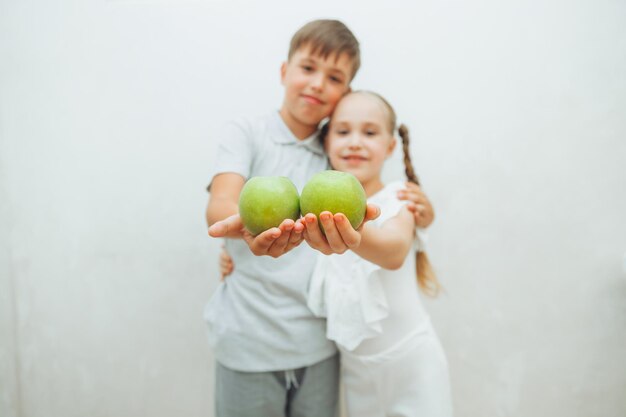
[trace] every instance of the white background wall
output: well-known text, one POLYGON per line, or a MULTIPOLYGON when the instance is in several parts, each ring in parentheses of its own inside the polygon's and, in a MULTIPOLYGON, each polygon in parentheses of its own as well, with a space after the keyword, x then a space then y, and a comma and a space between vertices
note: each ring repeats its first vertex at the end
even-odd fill
MULTIPOLYGON (((362 43, 363 67, 352 86, 380 91, 395 105, 400 117, 412 130, 416 168, 436 207, 437 219, 431 230, 430 254, 447 292, 427 304, 449 357, 457 416, 622 417, 626 412, 626 103, 626 3, 616 0, 351 2, 239 1, 232 0, 178 1, 66 1, 1 0, 0 11, 0 415, 4 417, 59 417, 212 416, 212 359, 200 313, 217 281, 216 255, 220 242, 208 239, 203 218, 206 178, 216 145, 215 126, 232 117, 279 107, 282 93, 278 71, 292 33, 309 20, 328 16, 346 21, 362 43)), ((399 154, 387 168, 387 178, 401 178, 399 154)))

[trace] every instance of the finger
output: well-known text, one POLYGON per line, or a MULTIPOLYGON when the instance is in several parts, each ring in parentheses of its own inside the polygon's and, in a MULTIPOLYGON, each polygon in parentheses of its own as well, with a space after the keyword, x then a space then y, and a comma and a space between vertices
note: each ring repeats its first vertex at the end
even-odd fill
POLYGON ((232 259, 228 253, 224 248, 220 253, 220 262, 223 261, 227 262, 232 260, 232 259))
POLYGON ((304 223, 303 222, 303 218, 299 218, 301 219, 297 219, 294 224, 294 229, 293 229, 296 233, 300 233, 304 231, 306 227, 304 223))
POLYGON ((406 181, 405 184, 407 190, 410 191, 420 193, 422 193, 421 187, 413 182, 409 181, 406 181))
POLYGON ((324 229, 324 230, 328 244, 334 253, 344 253, 348 249, 339 232, 336 227, 334 219, 333 214, 327 211, 325 211, 320 214, 320 221, 324 229))
POLYGON ((253 253, 258 256, 267 254, 269 249, 274 242, 281 236, 281 231, 278 227, 273 227, 263 232, 256 236, 252 236, 248 231, 244 232, 244 239, 250 248, 253 253))
MULTIPOLYGON (((298 233, 297 235, 298 237, 297 239, 295 238, 290 239, 290 240, 287 246, 286 251, 289 251, 300 245, 304 239, 302 233, 298 233)), ((292 232, 292 234, 294 234, 295 235, 296 234, 292 232)))
POLYGON ((304 237, 304 226, 301 222, 299 218, 294 224, 294 228, 291 233, 287 247, 287 250, 290 250, 299 245, 303 241, 304 237))
POLYGON ((224 281, 226 277, 232 273, 232 269, 224 269, 220 270, 220 280, 223 281, 224 281))
POLYGON ((220 268, 225 270, 226 269, 232 268, 233 264, 232 261, 228 260, 220 260, 219 267, 220 265, 220 268))
POLYGON ((228 261, 220 261, 219 263, 219 267, 222 272, 223 272, 229 269, 231 265, 228 261))
POLYGON ((290 219, 285 219, 279 226, 281 233, 280 237, 273 242, 271 246, 268 250, 268 254, 275 257, 285 253, 286 248, 288 244, 294 225, 294 221, 290 219))
POLYGON ((360 245, 361 236, 359 232, 355 231, 352 227, 349 221, 345 215, 340 213, 334 215, 335 224, 340 235, 342 239, 346 246, 350 249, 354 249, 360 245))
POLYGON ((419 203, 424 201, 425 200, 425 196, 422 192, 418 192, 409 190, 399 190, 397 193, 397 198, 400 200, 407 201, 411 201, 415 203, 419 203))
POLYGON ((234 214, 221 221, 214 223, 208 230, 208 234, 212 237, 226 237, 241 233, 241 231, 244 227, 239 214, 234 214))
POLYGON ((415 211, 413 212, 416 225, 416 226, 421 227, 427 227, 430 223, 428 219, 427 218, 426 212, 427 210, 426 206, 417 204, 415 208, 415 211))
POLYGON ((376 205, 369 203, 367 205, 366 212, 364 220, 364 222, 373 220, 379 217, 380 215, 380 208, 376 205))
POLYGON ((325 254, 331 253, 331 249, 321 231, 318 221, 317 217, 311 213, 307 213, 304 218, 304 223, 306 227, 304 234, 304 236, 308 244, 313 248, 320 251, 325 254))

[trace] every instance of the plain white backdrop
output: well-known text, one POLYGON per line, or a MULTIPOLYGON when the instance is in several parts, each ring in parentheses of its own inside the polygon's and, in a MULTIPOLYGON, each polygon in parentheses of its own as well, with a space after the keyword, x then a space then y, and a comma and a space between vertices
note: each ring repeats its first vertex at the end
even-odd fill
MULTIPOLYGON (((248 2, 232 0, 178 1, 64 1, 1 0, 0 11, 0 415, 4 417, 63 417, 212 416, 212 355, 205 338, 202 310, 217 282, 218 241, 207 238, 204 217, 207 177, 217 142, 216 127, 235 116, 256 114, 281 105, 280 64, 285 58, 290 37, 303 23, 318 18, 340 18, 361 40, 363 65, 352 86, 374 90, 386 96, 412 131, 412 149, 418 173, 435 206, 437 218, 430 231, 429 252, 446 292, 438 299, 425 301, 449 357, 457 417, 620 417, 626 414, 626 29, 626 3, 615 0, 446 1, 248 2)), ((402 178, 401 158, 397 153, 386 168, 386 179, 402 178)))

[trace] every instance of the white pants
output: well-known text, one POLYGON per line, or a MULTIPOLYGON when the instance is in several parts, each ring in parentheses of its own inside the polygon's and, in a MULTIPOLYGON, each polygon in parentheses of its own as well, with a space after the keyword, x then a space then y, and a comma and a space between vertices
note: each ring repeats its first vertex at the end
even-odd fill
POLYGON ((447 361, 439 340, 433 331, 429 330, 426 334, 422 333, 403 341, 387 351, 380 354, 365 356, 359 356, 347 351, 341 350, 341 376, 344 387, 347 411, 350 417, 452 417, 452 405, 447 361))

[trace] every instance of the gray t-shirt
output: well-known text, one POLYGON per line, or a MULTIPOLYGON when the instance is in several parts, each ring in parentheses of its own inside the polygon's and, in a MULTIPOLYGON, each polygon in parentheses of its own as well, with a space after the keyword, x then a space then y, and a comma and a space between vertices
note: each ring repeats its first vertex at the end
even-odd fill
MULTIPOLYGON (((233 259, 235 267, 233 272, 217 289, 205 310, 205 318, 209 326, 210 338, 214 346, 217 361, 229 368, 240 371, 254 372, 284 370, 307 366, 332 356, 336 351, 336 346, 325 337, 325 320, 314 316, 307 306, 307 290, 317 254, 304 243, 277 259, 267 256, 255 257, 242 239, 225 239, 227 250, 233 259)), ((262 117, 228 123, 219 138, 220 143, 210 179, 220 173, 238 173, 246 179, 256 176, 286 176, 292 180, 300 192, 312 175, 329 167, 322 145, 315 136, 299 141, 284 123, 277 111, 262 117)))

